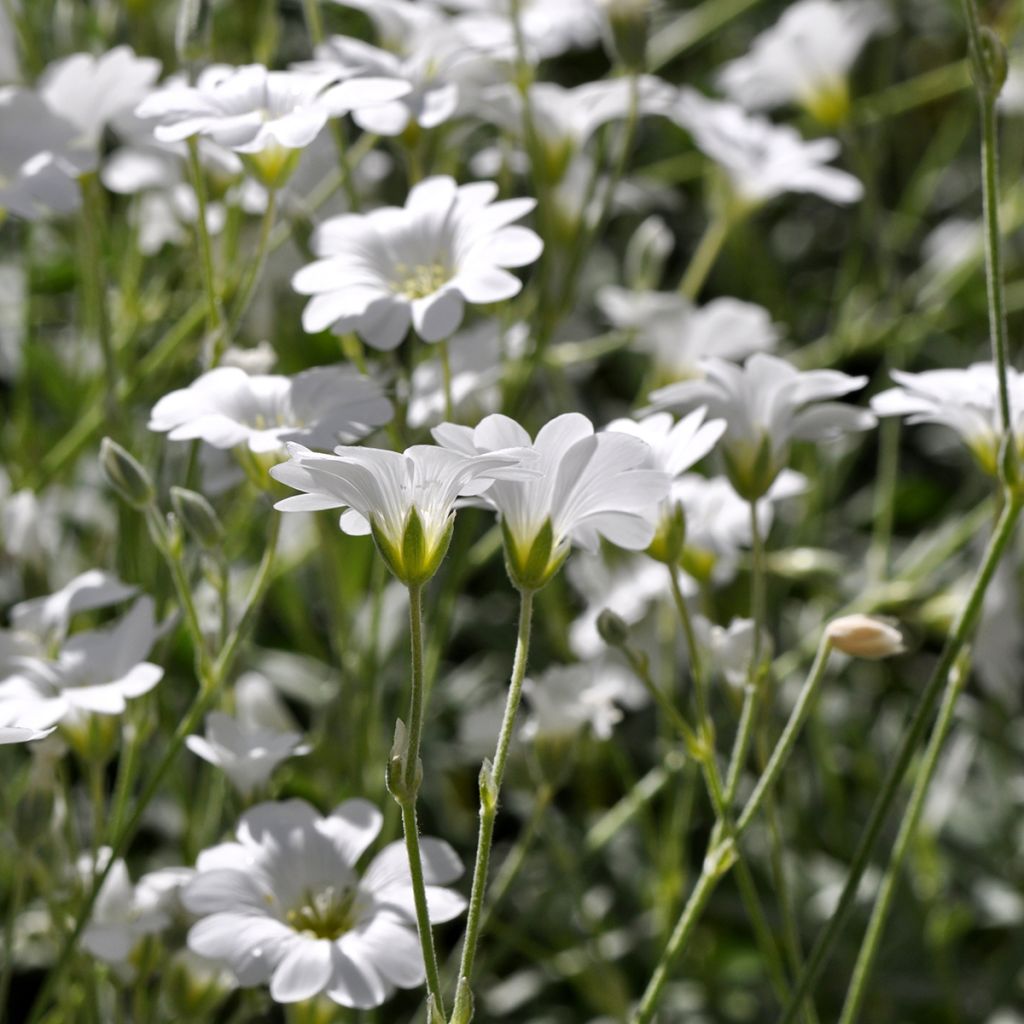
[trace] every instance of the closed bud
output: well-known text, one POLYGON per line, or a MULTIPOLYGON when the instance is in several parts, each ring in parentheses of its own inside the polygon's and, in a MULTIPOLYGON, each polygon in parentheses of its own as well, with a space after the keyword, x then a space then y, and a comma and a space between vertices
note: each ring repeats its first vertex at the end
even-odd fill
POLYGON ((624 646, 628 642, 629 628, 625 620, 611 609, 605 608, 599 613, 596 623, 597 631, 606 644, 616 648, 624 646))
POLYGON ((108 482, 121 498, 136 509, 142 510, 152 505, 155 499, 155 491, 151 480, 146 470, 128 451, 107 436, 101 441, 100 458, 102 470, 108 482))
POLYGON ((893 625, 880 618, 862 614, 852 614, 831 621, 826 628, 825 635, 835 649, 852 656, 872 660, 876 660, 899 654, 905 649, 901 632, 893 625))
POLYGON ((675 245, 675 240, 665 221, 659 215, 652 215, 645 219, 634 232, 627 244, 624 257, 624 276, 629 288, 640 291, 657 289, 662 279, 666 262, 675 245))
POLYGON ((987 26, 982 26, 979 31, 978 46, 972 54, 972 72, 977 86, 993 101, 999 96, 1008 75, 1008 59, 1005 45, 997 34, 987 26))
POLYGON ((650 13, 650 0, 599 0, 605 14, 610 39, 606 39, 612 58, 617 59, 626 68, 633 71, 642 70, 645 66, 650 13))
POLYGON ((209 50, 212 18, 212 0, 180 0, 175 35, 176 52, 180 63, 185 65, 201 60, 209 50))
POLYGON ((661 516, 655 536, 646 551, 648 556, 660 562, 670 565, 678 564, 683 554, 686 532, 685 514, 681 504, 676 503, 669 514, 661 516))
POLYGON ((455 1003, 450 1024, 470 1024, 474 1015, 474 1002, 469 980, 464 976, 459 979, 456 994, 455 1003))
POLYGON ((211 551, 219 549, 224 541, 225 531, 215 510, 204 496, 194 491, 179 487, 172 487, 170 493, 171 503, 178 518, 190 536, 203 548, 211 551))

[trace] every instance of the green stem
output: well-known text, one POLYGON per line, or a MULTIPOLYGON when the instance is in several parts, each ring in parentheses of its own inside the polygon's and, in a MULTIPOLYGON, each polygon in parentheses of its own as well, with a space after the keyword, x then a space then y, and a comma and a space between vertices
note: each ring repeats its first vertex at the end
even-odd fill
POLYGON ((692 301, 696 300, 727 238, 732 226, 731 220, 723 214, 715 214, 707 225, 679 283, 678 289, 681 295, 692 301))
POLYGON ((102 354, 106 381, 106 409, 108 417, 116 422, 120 408, 118 397, 118 373, 107 302, 107 284, 104 253, 104 213, 105 199, 95 171, 82 176, 80 183, 83 195, 82 224, 86 253, 85 281, 88 297, 88 306, 91 312, 102 354))
POLYGON ((277 191, 270 189, 267 194, 267 204, 262 217, 255 256, 248 263, 246 275, 238 291, 231 314, 228 332, 215 352, 213 366, 218 363, 226 344, 237 332, 250 306, 263 273, 269 251, 272 230, 274 226, 277 207, 277 191))
POLYGON ((0 1020, 6 1019, 8 1000, 14 965, 14 939, 16 922, 24 899, 28 873, 24 856, 16 853, 10 881, 10 888, 4 922, 4 933, 3 962, 0 968, 0 1020))
POLYGON ((197 203, 196 229, 202 278, 207 310, 207 325, 212 337, 211 352, 218 353, 227 333, 227 327, 219 296, 214 266, 212 247, 207 218, 207 198, 203 170, 200 162, 196 137, 188 139, 188 164, 197 203))
POLYGON ((950 672, 936 723, 931 736, 882 881, 877 892, 870 920, 857 959, 854 971, 839 1020, 839 1024, 854 1024, 859 1014, 867 988, 902 867, 919 823, 926 796, 937 767, 941 751, 954 720, 954 713, 959 696, 967 680, 966 666, 959 661, 950 672))
POLYGON ((814 984, 825 964, 854 903, 860 881, 868 865, 870 856, 933 711, 945 681, 969 638, 980 613, 985 593, 1002 556, 1013 535, 1024 499, 1024 495, 1008 490, 1005 504, 966 601, 945 644, 937 666, 922 694, 861 835, 841 894, 832 916, 814 944, 804 970, 795 983, 793 994, 780 1024, 792 1024, 806 995, 814 984))
MULTIPOLYGON (((281 517, 274 515, 271 520, 269 539, 238 623, 225 646, 205 677, 201 677, 199 690, 140 794, 128 820, 111 840, 111 853, 104 870, 95 876, 70 932, 66 935, 53 965, 46 975, 27 1019, 27 1024, 38 1024, 48 1008, 47 1002, 69 963, 81 934, 88 922, 100 890, 116 861, 122 857, 141 822, 149 804, 158 791, 188 736, 197 728, 205 712, 213 705, 232 666, 240 644, 248 633, 263 595, 271 580, 281 517)), ((202 638, 201 634, 192 637, 197 649, 201 648, 202 638)), ((178 574, 172 574, 178 586, 178 574)), ((173 557, 164 551, 166 557, 173 561, 173 557)))
POLYGON ((424 963, 427 987, 431 999, 442 1011, 444 1006, 437 960, 429 917, 419 840, 416 804, 421 778, 420 749, 422 734, 424 706, 422 587, 409 585, 408 589, 411 651, 410 708, 403 752, 401 756, 401 775, 396 797, 401 809, 404 837, 409 863, 420 944, 424 963))
MULTIPOLYGON (((460 993, 469 990, 480 933, 484 898, 499 797, 528 661, 534 591, 522 590, 520 594, 520 608, 516 647, 509 689, 493 761, 482 766, 480 780, 479 834, 472 883, 465 938, 459 972, 460 993)), ((457 998, 456 1013, 461 1008, 457 998)))
POLYGON ((454 420, 454 409, 452 385, 452 377, 449 348, 447 339, 438 342, 440 363, 442 372, 444 398, 445 418, 448 422, 454 420))

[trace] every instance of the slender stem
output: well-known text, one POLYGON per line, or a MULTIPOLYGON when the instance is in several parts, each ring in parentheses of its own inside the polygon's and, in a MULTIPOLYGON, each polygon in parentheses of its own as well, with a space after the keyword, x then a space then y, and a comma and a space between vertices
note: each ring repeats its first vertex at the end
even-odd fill
POLYGON ((492 764, 485 762, 481 770, 480 785, 479 833, 463 949, 459 973, 459 985, 468 989, 471 983, 474 964, 480 934, 483 906, 498 802, 528 660, 534 591, 522 590, 520 594, 520 608, 516 647, 510 684, 503 717, 492 764))
POLYGON ((10 882, 10 888, 4 922, 4 933, 3 962, 0 968, 0 1020, 5 1020, 8 1007, 8 1000, 14 965, 14 936, 17 919, 23 903, 28 875, 28 870, 24 854, 15 855, 10 882))
POLYGON ((681 295, 691 300, 695 301, 723 246, 731 229, 732 224, 729 218, 720 213, 714 215, 707 225, 679 283, 678 289, 681 295))
POLYGON ((107 285, 103 243, 104 197, 95 171, 81 177, 81 187, 83 194, 82 223, 86 252, 85 282, 89 297, 88 304, 91 310, 103 358, 106 382, 106 409, 108 417, 116 422, 120 407, 118 389, 118 373, 107 304, 107 285))
POLYGON ((953 723, 956 705, 967 679, 966 666, 959 661, 950 672, 936 723, 931 736, 882 881, 877 892, 870 919, 857 960, 838 1024, 854 1024, 858 1017, 867 988, 902 867, 919 822, 929 787, 934 777, 943 745, 953 723))
POLYGON ((432 1000, 442 1009, 444 1007, 437 960, 429 917, 419 840, 416 804, 421 777, 420 748, 422 735, 424 695, 422 599, 422 586, 409 585, 408 589, 411 651, 411 670, 410 703, 404 751, 402 755, 400 785, 396 792, 396 798, 401 808, 404 838, 409 862, 419 937, 424 964, 428 991, 432 1000))
MULTIPOLYGON (((66 935, 53 965, 46 975, 27 1019, 27 1024, 37 1024, 48 1009, 47 1002, 64 972, 75 950, 78 939, 88 922, 100 890, 115 863, 125 852, 140 824, 149 804, 158 791, 188 736, 197 728, 204 714, 219 696, 222 685, 233 665, 235 656, 253 621, 261 599, 271 580, 280 522, 280 516, 271 517, 270 532, 267 545, 246 599, 242 615, 227 643, 205 677, 201 677, 199 690, 140 794, 130 816, 110 842, 111 853, 104 869, 95 876, 70 932, 66 935)), ((199 648, 202 640, 201 634, 192 637, 194 644, 199 648)), ((172 554, 165 551, 165 556, 174 561, 172 554)), ((177 585, 179 576, 172 574, 177 585)))
POLYGON ((985 593, 1002 556, 1012 537, 1024 502, 1024 495, 1008 490, 1003 509, 966 601, 945 644, 938 663, 918 703, 875 802, 850 866, 844 887, 832 916, 811 949, 805 969, 795 983, 792 997, 779 1024, 792 1024, 806 995, 814 984, 825 965, 854 902, 860 881, 868 865, 871 853, 894 801, 950 671, 969 638, 980 613, 985 593))
POLYGON ((686 641, 694 687, 694 693, 697 712, 698 726, 701 730, 708 730, 709 737, 713 735, 712 722, 709 707, 706 676, 704 670, 703 660, 696 637, 692 621, 679 581, 679 567, 671 562, 667 567, 673 598, 686 641))
POLYGON ((207 325, 212 337, 211 351, 216 351, 227 331, 227 326, 219 298, 207 217, 207 200, 204 175, 199 156, 197 139, 193 137, 188 140, 188 164, 197 203, 196 229, 202 277, 207 309, 207 325))
POLYGON ((448 340, 443 340, 438 343, 440 363, 442 372, 445 415, 445 419, 451 422, 454 418, 454 407, 452 385, 452 376, 448 340))
POLYGON ((262 217, 255 256, 248 262, 246 275, 239 288, 231 314, 228 332, 214 354, 214 366, 219 361, 225 345, 237 332, 250 306, 264 269, 269 251, 269 246, 276 216, 278 195, 276 190, 270 189, 267 195, 267 203, 262 217))

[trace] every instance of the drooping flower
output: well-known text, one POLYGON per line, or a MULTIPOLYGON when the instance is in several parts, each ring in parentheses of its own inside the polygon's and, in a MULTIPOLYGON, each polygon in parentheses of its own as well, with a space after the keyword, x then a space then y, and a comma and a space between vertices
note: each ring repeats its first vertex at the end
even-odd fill
POLYGON ((755 38, 747 55, 727 63, 719 77, 719 83, 729 98, 749 110, 767 110, 792 102, 800 104, 823 123, 837 123, 844 118, 849 105, 848 72, 868 39, 890 27, 892 23, 888 10, 877 0, 799 0, 785 9, 778 22, 755 38))
POLYGON ((290 757, 307 753, 310 748, 302 742, 301 734, 247 724, 221 712, 213 712, 206 716, 205 736, 191 735, 184 740, 189 749, 200 758, 220 768, 239 792, 247 797, 265 784, 279 764, 290 757))
POLYGON ((77 179, 82 174, 95 168, 98 153, 79 144, 77 129, 70 121, 54 113, 35 92, 15 87, 0 88, 0 208, 24 219, 35 220, 50 212, 71 213, 81 205, 81 192, 77 179))
POLYGON ((738 105, 710 100, 694 90, 682 88, 677 103, 666 112, 691 134, 698 147, 724 171, 733 192, 733 201, 740 209, 756 207, 780 195, 790 192, 814 194, 836 203, 853 203, 863 195, 862 184, 849 173, 828 165, 840 152, 839 142, 833 138, 821 138, 805 141, 795 129, 786 125, 774 125, 765 118, 749 115, 738 105))
POLYGON ((390 420, 394 410, 377 383, 342 366, 312 368, 294 376, 249 374, 239 367, 219 367, 202 375, 187 388, 169 393, 154 405, 148 428, 167 433, 171 440, 202 440, 218 449, 246 445, 253 453, 283 452, 286 441, 299 441, 319 447, 357 440, 390 420))
MULTIPOLYGON (((259 804, 243 816, 234 841, 204 851, 198 858, 196 876, 182 893, 186 907, 201 918, 189 931, 188 945, 196 954, 228 964, 242 986, 269 985, 271 998, 280 1003, 292 1003, 322 994, 344 1007, 368 1008, 380 1005, 398 988, 416 988, 424 978, 406 851, 402 842, 391 843, 379 852, 360 876, 355 866, 380 831, 383 819, 376 807, 362 799, 347 800, 323 818, 304 800, 259 804)), ((466 900, 446 886, 462 874, 462 864, 448 843, 426 836, 420 840, 429 914, 434 924, 449 920, 462 912, 466 900)))
POLYGON ((651 393, 654 406, 687 409, 705 405, 709 415, 726 420, 727 428, 720 447, 725 457, 730 479, 741 496, 751 501, 764 496, 786 463, 791 441, 824 441, 874 426, 875 418, 869 411, 831 400, 863 388, 868 379, 830 370, 800 371, 784 360, 765 353, 755 353, 741 366, 714 357, 703 361, 704 378, 679 382, 651 393))
POLYGON ((249 158, 250 166, 268 188, 280 185, 290 174, 299 151, 313 141, 331 117, 340 116, 362 106, 388 102, 408 92, 408 85, 399 81, 365 78, 334 84, 335 75, 294 71, 268 71, 264 65, 254 64, 235 68, 217 64, 202 71, 195 86, 174 79, 147 97, 135 110, 139 117, 156 119, 155 136, 161 142, 178 142, 200 134, 249 158))
POLYGON ((273 467, 271 474, 276 480, 305 493, 280 500, 275 507, 283 511, 347 508, 339 523, 344 532, 355 535, 372 534, 390 570, 406 585, 420 585, 435 573, 447 549, 454 520, 456 499, 461 495, 477 495, 492 486, 495 478, 510 473, 521 473, 519 453, 497 452, 491 454, 461 453, 428 445, 413 446, 402 453, 381 449, 338 446, 334 455, 319 454, 294 443, 287 445, 291 460, 273 467))
MULTIPOLYGON (((650 465, 668 475, 674 482, 710 452, 726 429, 726 421, 719 419, 705 422, 705 408, 698 407, 676 423, 670 413, 654 413, 639 421, 624 419, 612 421, 606 429, 611 432, 620 432, 640 438, 650 446, 652 455, 650 465)), ((680 556, 684 537, 683 519, 677 514, 678 499, 671 494, 662 502, 656 535, 647 551, 658 560, 675 564, 680 556)))
POLYGON ((70 717, 74 718, 86 713, 113 715, 123 713, 128 699, 140 696, 153 688, 163 676, 162 668, 145 660, 157 637, 153 600, 147 596, 137 600, 130 611, 110 627, 76 633, 63 643, 55 659, 26 655, 15 659, 16 670, 0 683, 0 717, 12 719, 32 728, 44 729, 70 717))
POLYGON ((640 292, 607 285, 597 293, 597 305, 617 329, 633 332, 634 347, 651 355, 656 383, 660 385, 700 375, 700 361, 710 355, 729 360, 741 360, 755 352, 773 349, 779 340, 779 332, 767 310, 755 304, 728 297, 717 298, 698 308, 677 292, 640 292))
POLYGON ((120 116, 130 113, 149 92, 160 73, 162 63, 154 58, 137 56, 130 46, 117 46, 98 57, 88 53, 76 53, 52 63, 44 70, 39 83, 39 94, 53 112, 71 122, 78 131, 77 142, 95 152, 99 148, 104 128, 120 116))
MULTIPOLYGON (((898 386, 876 395, 871 402, 872 409, 880 416, 907 416, 909 424, 932 423, 952 428, 959 435, 986 473, 997 474, 1002 431, 998 379, 995 366, 989 362, 980 362, 963 369, 940 369, 916 373, 894 370, 891 374, 898 386)), ((1007 380, 1013 429, 1018 451, 1024 454, 1024 375, 1008 366, 1007 380)))
POLYGON ((486 417, 475 429, 446 422, 433 430, 434 438, 447 448, 467 455, 516 448, 531 450, 537 475, 520 479, 496 480, 483 497, 485 502, 499 513, 504 537, 507 566, 518 587, 535 590, 550 580, 565 559, 573 542, 594 551, 601 536, 626 549, 643 550, 653 539, 661 501, 668 493, 669 475, 650 467, 651 449, 643 440, 620 433, 595 434, 591 422, 582 414, 570 413, 554 418, 539 431, 534 441, 517 422, 499 413, 486 417))
POLYGON ((459 186, 448 176, 428 177, 411 190, 403 208, 385 207, 363 215, 345 215, 325 221, 316 232, 313 245, 320 259, 297 272, 292 285, 301 294, 314 296, 304 310, 303 325, 311 334, 332 326, 338 333, 357 331, 370 346, 386 350, 399 346, 411 325, 426 342, 448 338, 462 322, 464 303, 494 303, 517 295, 523 284, 505 268, 525 266, 539 258, 543 243, 532 230, 512 224, 534 208, 535 200, 524 198, 494 202, 499 186, 488 181, 459 186))

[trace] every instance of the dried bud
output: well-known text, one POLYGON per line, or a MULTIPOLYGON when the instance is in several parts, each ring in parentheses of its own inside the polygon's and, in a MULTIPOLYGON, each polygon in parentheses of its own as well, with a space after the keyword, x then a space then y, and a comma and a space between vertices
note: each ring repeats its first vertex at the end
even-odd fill
POLYGON ((901 653, 904 649, 902 633, 897 628, 881 618, 860 614, 854 614, 838 618, 829 623, 825 632, 827 638, 836 649, 851 656, 874 660, 892 656, 901 653))
POLYGON ((596 623, 597 631, 606 644, 612 647, 622 647, 628 642, 629 628, 626 622, 617 613, 606 607, 599 613, 596 623))
POLYGON ((170 493, 171 503, 178 518, 195 541, 206 550, 216 550, 223 544, 225 532, 216 512, 204 496, 194 491, 178 487, 172 487, 170 493))
POLYGON ((128 504, 137 509, 143 509, 151 505, 155 498, 155 491, 147 471, 128 451, 107 436, 101 441, 100 458, 102 470, 108 482, 128 504))

